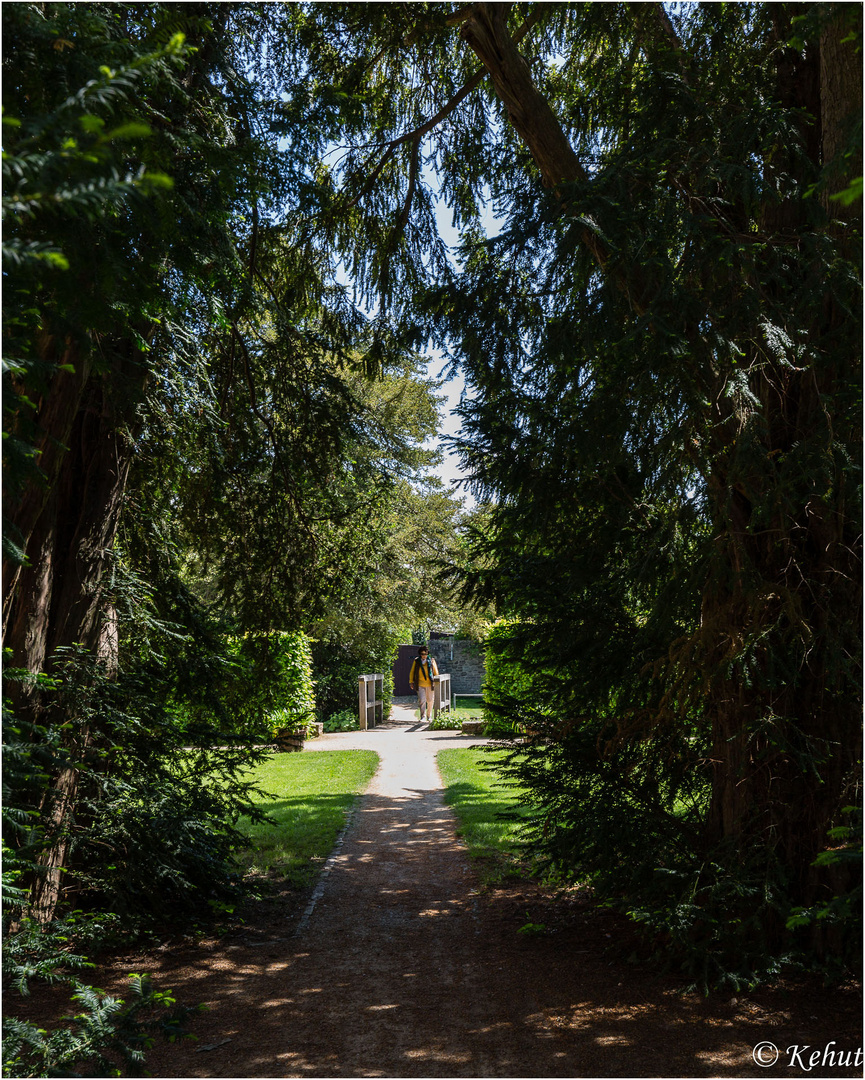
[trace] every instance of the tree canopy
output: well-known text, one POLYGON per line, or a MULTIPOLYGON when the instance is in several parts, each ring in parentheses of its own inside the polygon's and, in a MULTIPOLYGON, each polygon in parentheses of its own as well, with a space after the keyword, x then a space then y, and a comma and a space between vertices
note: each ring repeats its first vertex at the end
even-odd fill
MULTIPOLYGON (((418 619, 453 615, 454 599, 508 616, 489 644, 527 693, 501 695, 494 706, 530 737, 514 745, 510 768, 531 793, 539 845, 562 872, 585 877, 674 945, 706 980, 754 978, 785 956, 850 957, 857 877, 861 679, 861 9, 853 4, 137 4, 10 4, 4 7, 5 404, 4 624, 11 665, 13 842, 33 911, 50 923, 75 859, 98 881, 86 851, 105 809, 102 795, 184 807, 180 820, 209 822, 190 874, 161 854, 181 895, 198 872, 227 882, 228 822, 245 802, 238 769, 268 690, 253 670, 233 671, 230 635, 303 630, 319 636, 320 662, 336 647, 383 662, 397 635, 418 619), (467 379, 456 448, 483 507, 471 522, 429 477, 437 385, 422 374, 420 352, 435 345, 467 379), (201 753, 232 783, 206 808, 167 768, 166 756, 184 743, 183 701, 209 709, 201 753), (451 253, 438 226, 443 205, 461 237, 451 253)), ((135 891, 107 878, 92 890, 112 902, 135 891)))
MULTIPOLYGON (((513 756, 514 773, 533 790, 546 847, 561 864, 602 881, 618 858, 629 867, 613 888, 643 902, 635 916, 662 928, 684 918, 681 945, 703 951, 707 979, 733 964, 746 971, 811 917, 856 903, 847 855, 825 856, 832 836, 856 834, 849 815, 860 794, 860 453, 861 20, 853 5, 480 4, 379 7, 339 4, 291 8, 295 36, 284 78, 295 72, 286 108, 311 113, 309 152, 320 156, 319 196, 343 260, 355 267, 361 287, 408 328, 419 324, 456 358, 471 388, 456 444, 491 516, 475 537, 475 571, 462 576, 466 597, 490 599, 515 619, 505 650, 513 664, 535 674, 534 746, 513 756), (443 259, 433 213, 433 175, 463 233, 459 270, 443 259), (720 940, 732 897, 750 943, 720 940), (503 225, 498 237, 485 239, 482 204, 492 204, 503 225)), ((819 950, 839 947, 834 931, 817 935, 819 950)), ((510 716, 518 721, 528 703, 510 701, 510 716)))
MULTIPOLYGON (((24 757, 41 754, 44 772, 9 773, 10 872, 29 888, 33 912, 47 925, 62 901, 147 912, 155 895, 132 870, 129 829, 152 844, 154 862, 172 886, 156 904, 157 914, 197 904, 205 863, 216 890, 231 883, 229 822, 248 804, 238 771, 249 758, 248 742, 265 732, 268 656, 238 678, 232 636, 306 629, 341 609, 379 569, 396 505, 423 480, 435 454, 422 445, 436 428, 435 392, 412 351, 386 339, 333 278, 316 233, 308 243, 291 160, 268 123, 272 105, 254 86, 249 57, 258 55, 261 12, 252 7, 152 4, 128 10, 102 4, 19 5, 5 11, 5 335, 5 624, 10 676, 8 737, 24 757), (181 829, 197 821, 203 849, 176 863, 177 831, 156 824, 169 809, 181 829), (188 741, 191 706, 201 757, 176 775, 176 756, 188 741), (195 778, 211 768, 224 777, 203 803, 195 778), (108 876, 98 870, 100 848, 116 855, 108 876)), ((446 532, 455 510, 444 496, 432 520, 446 532)))

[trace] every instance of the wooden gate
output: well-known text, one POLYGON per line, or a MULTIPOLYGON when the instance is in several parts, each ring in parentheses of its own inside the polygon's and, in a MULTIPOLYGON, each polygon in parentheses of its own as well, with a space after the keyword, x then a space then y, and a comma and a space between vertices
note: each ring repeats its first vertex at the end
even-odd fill
POLYGON ((398 648, 398 654, 393 666, 394 690, 394 696, 401 697, 409 696, 413 693, 409 684, 409 679, 412 663, 419 650, 419 646, 410 644, 400 644, 398 648))

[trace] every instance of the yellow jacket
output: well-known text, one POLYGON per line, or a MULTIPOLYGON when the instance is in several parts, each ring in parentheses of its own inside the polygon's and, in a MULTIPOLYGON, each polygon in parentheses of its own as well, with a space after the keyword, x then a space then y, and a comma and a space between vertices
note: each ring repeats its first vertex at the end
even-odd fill
POLYGON ((419 686, 432 688, 433 684, 429 673, 431 668, 432 676, 438 676, 439 674, 436 662, 433 657, 428 657, 427 664, 421 664, 417 656, 413 662, 410 674, 409 683, 412 690, 416 690, 419 686))

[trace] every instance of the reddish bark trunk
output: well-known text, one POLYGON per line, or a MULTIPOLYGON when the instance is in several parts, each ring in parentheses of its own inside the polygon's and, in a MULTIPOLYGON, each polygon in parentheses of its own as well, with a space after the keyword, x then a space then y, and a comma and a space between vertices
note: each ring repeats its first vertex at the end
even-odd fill
POLYGON ((854 178, 861 177, 863 164, 861 141, 853 142, 858 131, 861 138, 862 88, 861 54, 857 50, 855 41, 845 40, 851 34, 862 42, 862 8, 860 4, 838 3, 826 5, 820 37, 820 114, 822 141, 822 157, 829 174, 828 183, 823 195, 825 208, 833 216, 848 220, 862 217, 862 198, 845 207, 830 197, 846 188, 854 178))
MULTIPOLYGON (((90 375, 90 362, 78 358, 72 349, 65 349, 59 356, 57 342, 45 332, 39 344, 39 350, 43 361, 73 366, 73 372, 58 370, 43 398, 38 402, 35 420, 38 435, 34 446, 37 464, 44 476, 44 483, 30 482, 15 503, 4 493, 3 517, 14 526, 23 550, 30 555, 31 538, 57 482, 65 457, 70 437, 90 375)), ((3 628, 5 637, 8 629, 14 598, 18 593, 22 567, 3 555, 3 628)))
MULTIPOLYGON (((50 671, 58 648, 78 644, 95 657, 109 677, 117 671, 116 612, 104 582, 111 560, 131 458, 132 438, 127 424, 145 384, 145 369, 132 360, 118 356, 111 371, 86 379, 78 374, 70 387, 69 377, 61 373, 50 388, 39 415, 50 462, 49 488, 44 494, 33 484, 12 514, 14 522, 26 537, 28 562, 11 579, 6 601, 7 631, 5 643, 12 651, 13 663, 34 672, 50 671)), ((82 778, 78 766, 94 735, 68 715, 74 726, 64 746, 71 759, 47 793, 42 806, 50 843, 40 859, 44 871, 32 889, 33 912, 43 922, 51 921, 58 902, 69 849, 68 834, 82 778)), ((27 691, 18 695, 14 707, 37 720, 54 707, 27 691)))
MULTIPOLYGON (((105 605, 101 579, 110 559, 131 458, 128 433, 123 429, 123 416, 112 398, 111 374, 91 380, 69 432, 64 432, 68 449, 55 469, 55 477, 37 515, 32 508, 38 497, 28 490, 22 503, 27 516, 28 542, 26 548, 29 564, 20 569, 7 598, 7 625, 6 646, 12 650, 14 664, 36 671, 44 670, 57 646, 79 643, 95 654, 100 644, 100 628, 105 605)), ((18 526, 18 514, 12 518, 18 526)))

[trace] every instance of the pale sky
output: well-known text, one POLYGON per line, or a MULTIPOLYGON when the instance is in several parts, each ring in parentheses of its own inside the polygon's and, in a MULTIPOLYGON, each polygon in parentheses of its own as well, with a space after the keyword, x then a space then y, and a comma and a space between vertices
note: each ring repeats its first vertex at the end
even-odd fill
MULTIPOLYGON (((447 399, 443 404, 440 413, 441 417, 440 434, 445 435, 455 435, 459 428, 459 418, 451 412, 458 404, 465 385, 461 374, 449 379, 441 388, 438 394, 447 395, 447 399)), ((445 452, 438 474, 447 485, 460 479, 462 475, 457 457, 445 452)), ((447 362, 437 353, 432 355, 427 366, 428 375, 433 378, 437 378, 447 362)), ((476 501, 468 490, 462 487, 455 489, 457 496, 461 498, 465 507, 470 508, 474 506, 476 501)))
MULTIPOLYGON (((465 381, 460 373, 445 383, 438 393, 448 395, 441 411, 442 421, 440 430, 442 434, 451 435, 457 434, 459 429, 459 418, 452 413, 465 389, 465 381)), ((452 213, 440 199, 435 210, 440 235, 453 251, 461 239, 452 224, 452 213)), ((446 452, 438 474, 446 484, 462 478, 457 457, 446 452)), ((501 220, 496 218, 488 203, 483 210, 482 223, 487 236, 496 236, 501 230, 501 220)), ((438 352, 431 352, 427 370, 430 377, 438 377, 446 362, 438 352)), ((477 504, 474 496, 466 488, 456 488, 456 493, 467 509, 477 504)), ((424 176, 431 185, 435 187, 435 177, 427 172, 424 176)))

